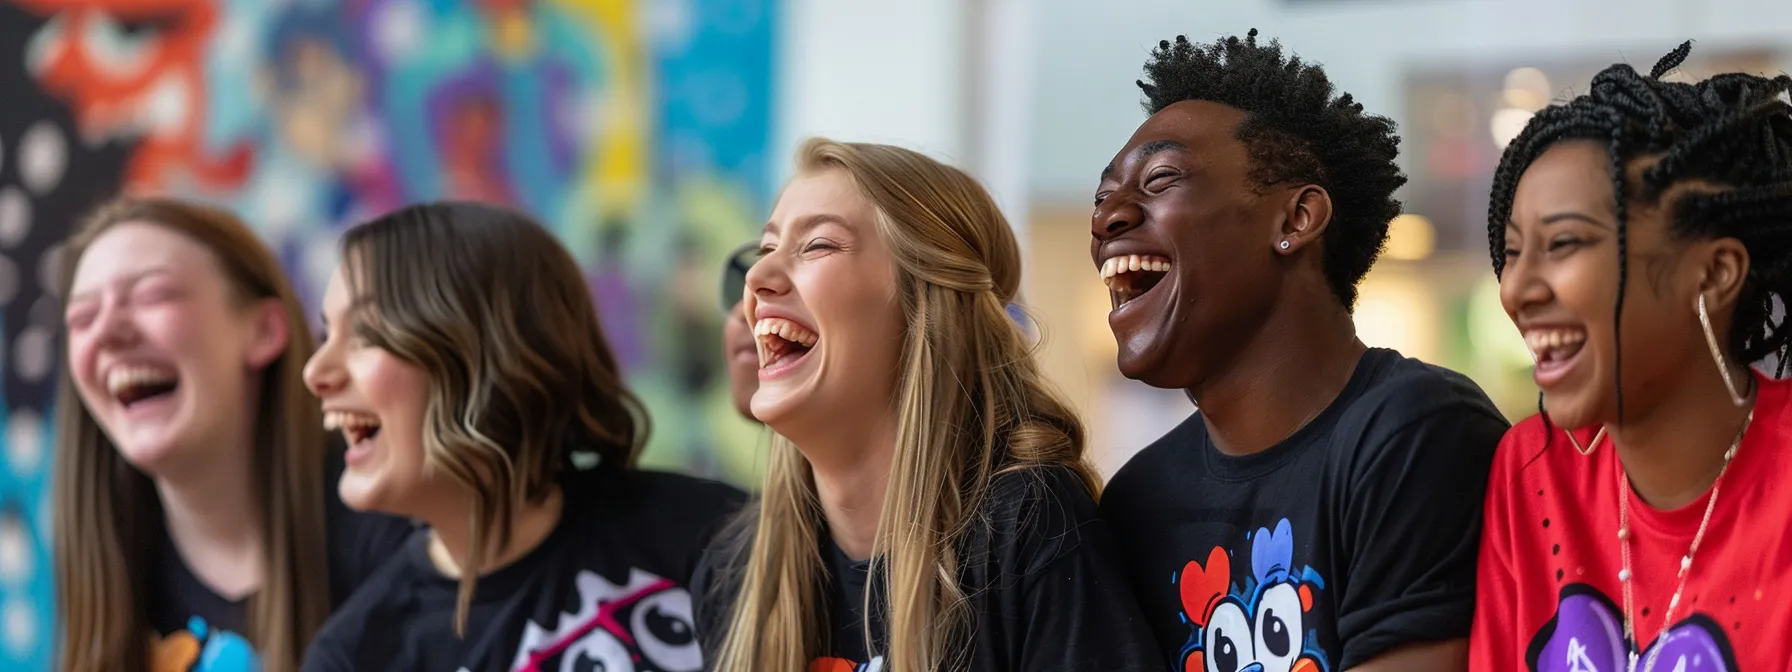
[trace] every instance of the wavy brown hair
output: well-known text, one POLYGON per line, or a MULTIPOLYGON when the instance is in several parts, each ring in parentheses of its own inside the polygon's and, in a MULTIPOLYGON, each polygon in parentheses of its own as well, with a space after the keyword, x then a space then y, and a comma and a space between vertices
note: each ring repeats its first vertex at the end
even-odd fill
MULTIPOLYGON (((1018 293, 1021 271, 1020 248, 1005 218, 980 183, 964 172, 900 147, 811 139, 797 156, 799 174, 843 170, 875 208, 878 234, 889 246, 898 270, 896 284, 906 329, 893 408, 898 415, 893 463, 874 542, 875 586, 867 585, 867 595, 887 595, 885 671, 928 672, 961 668, 974 618, 958 578, 962 544, 976 532, 984 499, 996 475, 1029 467, 1059 465, 1074 469, 1094 496, 1100 480, 1084 458, 1084 429, 1079 419, 1043 379, 1022 331, 1004 309, 1018 293)), ((776 435, 742 575, 721 585, 739 585, 719 651, 718 671, 803 670, 822 651, 829 628, 823 591, 826 569, 818 550, 823 524, 810 466, 795 445, 776 435)))
POLYGON ((342 239, 342 257, 354 306, 351 327, 369 343, 423 369, 430 383, 422 435, 426 468, 444 473, 465 489, 471 508, 469 541, 454 621, 457 633, 462 631, 477 577, 488 554, 509 544, 512 513, 519 505, 542 503, 559 484, 576 451, 595 450, 606 467, 631 468, 650 430, 644 407, 625 385, 604 334, 592 296, 573 257, 549 231, 525 215, 499 207, 463 202, 443 202, 406 207, 352 229, 342 239))
MULTIPOLYGON (((249 601, 248 636, 268 672, 296 671, 304 648, 330 612, 324 509, 326 447, 319 408, 301 381, 302 368, 314 347, 302 306, 276 258, 247 225, 224 210, 168 199, 126 197, 100 207, 68 242, 59 278, 60 296, 69 296, 75 268, 89 245, 118 224, 148 222, 196 240, 212 252, 236 300, 243 306, 270 299, 281 302, 289 329, 286 350, 261 372, 250 475, 258 494, 256 518, 264 550, 261 585, 249 601)), ((149 670, 150 598, 155 555, 165 532, 162 507, 152 479, 124 459, 80 399, 64 353, 57 400, 54 490, 54 552, 61 631, 60 669, 69 672, 149 670)))

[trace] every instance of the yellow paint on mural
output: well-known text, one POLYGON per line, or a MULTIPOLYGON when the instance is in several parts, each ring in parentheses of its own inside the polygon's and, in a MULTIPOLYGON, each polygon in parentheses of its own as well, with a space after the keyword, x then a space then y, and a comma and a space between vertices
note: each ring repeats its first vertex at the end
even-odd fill
POLYGON ((591 26, 605 52, 605 63, 613 64, 604 94, 604 105, 593 122, 602 124, 591 155, 583 162, 585 173, 580 179, 584 190, 600 194, 605 216, 626 216, 635 212, 646 196, 648 139, 643 114, 648 104, 645 88, 648 60, 644 41, 638 31, 637 0, 561 0, 559 5, 591 26))

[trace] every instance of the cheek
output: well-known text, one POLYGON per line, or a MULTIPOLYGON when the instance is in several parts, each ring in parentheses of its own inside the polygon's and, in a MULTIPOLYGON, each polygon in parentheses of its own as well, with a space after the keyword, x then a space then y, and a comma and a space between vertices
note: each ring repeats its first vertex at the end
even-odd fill
POLYGON ((418 367, 378 350, 372 350, 350 365, 350 373, 355 385, 379 414, 388 419, 401 421, 420 420, 428 388, 426 375, 418 367))

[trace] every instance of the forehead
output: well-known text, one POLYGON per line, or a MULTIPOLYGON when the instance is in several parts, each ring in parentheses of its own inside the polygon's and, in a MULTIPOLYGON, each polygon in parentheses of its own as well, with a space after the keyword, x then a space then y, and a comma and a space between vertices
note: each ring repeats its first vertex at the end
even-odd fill
POLYGON ((1537 157, 1524 171, 1514 192, 1513 219, 1532 218, 1566 208, 1607 213, 1612 213, 1614 197, 1608 150, 1603 144, 1589 140, 1571 140, 1554 144, 1537 157))
POLYGON ((132 221, 114 225, 94 239, 82 253, 73 276, 73 293, 88 290, 122 279, 137 277, 153 271, 182 276, 205 272, 217 273, 216 259, 206 247, 195 239, 164 226, 148 222, 132 221))
POLYGON ((1117 168, 1129 161, 1137 161, 1148 145, 1160 146, 1164 143, 1174 143, 1182 145, 1191 157, 1213 166, 1240 162, 1246 158, 1245 147, 1236 137, 1238 127, 1248 115, 1242 110, 1217 102, 1195 100, 1175 103, 1152 115, 1138 128, 1116 156, 1113 165, 1117 168))
POLYGON ((873 212, 871 205, 848 174, 842 169, 831 168, 800 174, 788 183, 780 196, 767 225, 768 231, 785 226, 798 219, 821 214, 838 216, 850 222, 861 222, 871 219, 873 212))

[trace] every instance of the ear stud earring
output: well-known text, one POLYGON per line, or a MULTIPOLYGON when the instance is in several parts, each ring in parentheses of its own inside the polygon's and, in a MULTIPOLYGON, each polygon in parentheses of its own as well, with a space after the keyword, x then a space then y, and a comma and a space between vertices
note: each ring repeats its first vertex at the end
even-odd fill
POLYGON ((1291 248, 1291 242, 1285 239, 1279 242, 1279 249, 1285 251, 1291 248))

